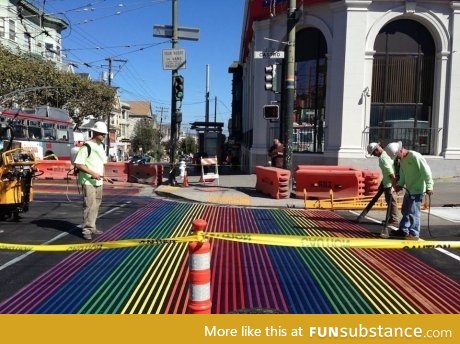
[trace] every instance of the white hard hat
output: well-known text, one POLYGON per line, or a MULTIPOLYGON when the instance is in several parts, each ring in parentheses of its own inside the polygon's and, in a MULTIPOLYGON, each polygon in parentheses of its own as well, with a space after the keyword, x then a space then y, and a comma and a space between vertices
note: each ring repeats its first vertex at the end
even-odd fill
POLYGON ((104 134, 108 134, 107 126, 105 122, 99 121, 94 124, 94 125, 90 130, 100 133, 104 134))
POLYGON ((370 143, 367 147, 367 150, 368 154, 372 155, 374 151, 378 146, 380 144, 374 142, 370 143))
POLYGON ((388 144, 385 148, 385 152, 388 154, 391 159, 395 159, 402 148, 402 142, 400 141, 396 142, 392 142, 388 144))

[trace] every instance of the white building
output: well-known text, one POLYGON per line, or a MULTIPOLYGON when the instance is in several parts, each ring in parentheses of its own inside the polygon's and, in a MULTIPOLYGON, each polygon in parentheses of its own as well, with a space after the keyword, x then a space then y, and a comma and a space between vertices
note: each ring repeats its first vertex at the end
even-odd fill
POLYGON ((30 2, 17 0, 0 0, 0 44, 10 49, 13 53, 20 52, 25 53, 54 62, 61 68, 65 68, 60 64, 62 63, 61 48, 62 44, 61 39, 61 32, 68 27, 68 23, 61 19, 44 13, 30 2))
MULTIPOLYGON (((418 1, 364 0, 308 1, 297 1, 299 8, 295 45, 295 99, 293 119, 293 167, 302 164, 341 164, 373 168, 377 167, 377 159, 369 158, 365 149, 369 141, 379 141, 383 144, 400 138, 408 148, 417 150, 426 156, 435 176, 460 176, 460 96, 460 1, 418 1)), ((246 171, 254 173, 255 165, 266 165, 268 148, 274 138, 280 136, 280 121, 264 120, 262 113, 263 106, 283 97, 264 90, 264 67, 275 62, 286 64, 285 60, 254 59, 255 51, 284 51, 287 43, 287 8, 290 0, 247 0, 239 62, 242 69, 241 92, 233 92, 241 95, 241 127, 236 129, 241 130, 241 164, 246 171)))

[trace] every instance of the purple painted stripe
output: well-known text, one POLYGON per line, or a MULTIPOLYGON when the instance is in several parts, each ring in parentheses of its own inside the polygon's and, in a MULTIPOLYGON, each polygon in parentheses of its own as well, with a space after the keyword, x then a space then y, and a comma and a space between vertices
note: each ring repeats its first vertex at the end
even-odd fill
MULTIPOLYGON (((102 252, 90 251, 88 252, 75 252, 61 263, 52 268, 15 294, 0 305, 0 313, 8 313, 12 314, 19 313, 33 313, 33 310, 71 278, 82 268, 102 252)), ((128 217, 105 234, 100 236, 95 242, 100 241, 111 241, 116 240, 130 230, 130 227, 141 221, 144 216, 151 213, 152 207, 156 207, 162 201, 156 200, 150 204, 139 210, 132 216, 128 217)))

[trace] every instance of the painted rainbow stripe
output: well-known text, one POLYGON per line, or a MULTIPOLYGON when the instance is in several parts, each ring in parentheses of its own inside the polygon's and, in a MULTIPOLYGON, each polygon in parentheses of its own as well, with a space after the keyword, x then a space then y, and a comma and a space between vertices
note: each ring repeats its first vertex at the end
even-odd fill
MULTIPOLYGON (((288 313, 315 314, 337 313, 341 314, 400 313, 460 313, 460 283, 449 278, 418 259, 406 250, 311 248, 307 249, 287 247, 256 245, 211 239, 212 259, 212 313, 227 313, 250 309, 270 309, 288 313)), ((172 244, 98 251, 75 252, 11 297, 0 304, 0 313, 28 313, 157 314, 186 313, 188 298, 188 252, 186 243, 172 244)), ((371 234, 364 227, 347 221, 334 212, 318 210, 276 209, 256 209, 175 202, 156 199, 103 234, 98 240, 105 241, 138 238, 162 238, 188 235, 192 221, 198 217, 208 221, 207 232, 256 233, 342 237, 370 238, 371 234)))

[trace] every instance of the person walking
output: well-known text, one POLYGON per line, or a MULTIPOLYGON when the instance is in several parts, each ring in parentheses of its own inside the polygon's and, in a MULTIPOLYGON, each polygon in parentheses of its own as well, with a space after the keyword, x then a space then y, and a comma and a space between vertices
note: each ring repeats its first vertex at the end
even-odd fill
POLYGON ((92 137, 77 153, 74 163, 78 171, 78 183, 82 185, 83 205, 83 221, 82 234, 84 239, 88 240, 92 240, 92 235, 98 235, 104 232, 96 228, 96 222, 102 199, 104 181, 113 182, 110 178, 104 177, 104 165, 107 161, 103 142, 108 132, 106 124, 98 120, 90 130, 92 131, 92 137))
POLYGON ((433 186, 434 186, 431 169, 423 156, 418 152, 404 148, 401 141, 389 143, 385 148, 385 150, 392 160, 399 158, 399 179, 394 185, 395 191, 398 192, 404 188, 406 191, 404 195, 402 207, 402 218, 399 224, 399 229, 396 231, 392 231, 391 235, 402 237, 409 240, 418 240, 420 235, 420 219, 421 205, 425 193, 430 196, 433 194, 433 186))
MULTIPOLYGON (((379 168, 381 169, 382 175, 382 179, 381 183, 379 187, 383 189, 386 203, 387 203, 387 211, 386 216, 385 223, 391 225, 396 225, 399 223, 398 218, 398 211, 396 199, 395 195, 393 191, 393 186, 396 182, 396 176, 393 161, 384 150, 378 143, 373 142, 368 145, 367 150, 370 155, 378 157, 379 168)), ((388 238, 389 234, 387 228, 384 228, 381 233, 380 236, 384 238, 388 238)))
POLYGON ((271 159, 271 166, 281 168, 283 167, 284 146, 280 141, 278 141, 280 140, 275 138, 273 141, 273 145, 270 147, 269 152, 268 152, 271 159))

